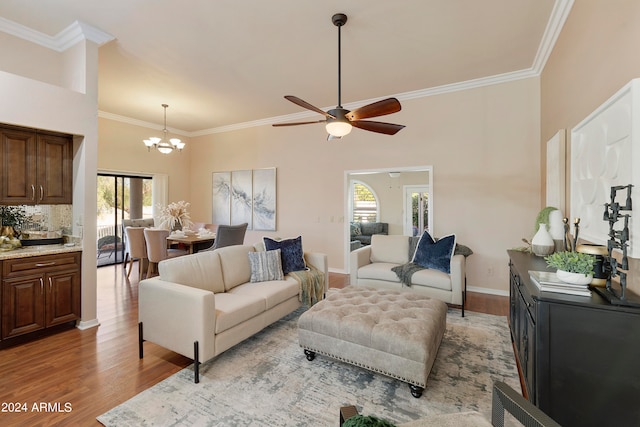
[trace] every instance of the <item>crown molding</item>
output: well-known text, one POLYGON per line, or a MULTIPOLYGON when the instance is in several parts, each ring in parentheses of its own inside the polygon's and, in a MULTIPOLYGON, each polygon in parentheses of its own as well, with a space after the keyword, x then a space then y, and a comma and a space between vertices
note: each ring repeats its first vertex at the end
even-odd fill
POLYGON ((114 36, 80 21, 76 21, 61 31, 57 35, 53 36, 45 34, 4 18, 0 17, 0 31, 10 34, 14 36, 58 52, 62 52, 81 41, 86 40, 96 43, 100 46, 114 39, 114 36))
POLYGON ((569 15, 575 0, 556 0, 550 18, 548 22, 532 66, 532 69, 539 75, 541 74, 546 64, 548 59, 551 54, 563 27, 569 15))
MULTIPOLYGON (((99 110, 98 113, 98 117, 106 119, 120 122, 136 126, 150 129, 158 131, 162 131, 164 127, 162 124, 158 124, 140 120, 99 110)), ((175 128, 167 127, 167 131, 171 133, 187 137, 195 136, 193 132, 190 132, 175 128)))

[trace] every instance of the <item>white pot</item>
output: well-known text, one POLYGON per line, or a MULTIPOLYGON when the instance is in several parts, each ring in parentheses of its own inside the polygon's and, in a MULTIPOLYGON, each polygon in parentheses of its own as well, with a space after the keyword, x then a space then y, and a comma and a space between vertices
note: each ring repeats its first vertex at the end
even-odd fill
POLYGON ((556 275, 558 279, 564 282, 572 284, 581 285, 586 285, 590 284, 593 279, 593 274, 585 275, 586 274, 568 272, 563 270, 557 270, 556 275))
POLYGON ((548 233, 546 224, 541 223, 537 232, 533 237, 531 243, 531 247, 532 251, 535 255, 543 257, 549 255, 553 253, 555 249, 555 243, 549 232, 548 233))

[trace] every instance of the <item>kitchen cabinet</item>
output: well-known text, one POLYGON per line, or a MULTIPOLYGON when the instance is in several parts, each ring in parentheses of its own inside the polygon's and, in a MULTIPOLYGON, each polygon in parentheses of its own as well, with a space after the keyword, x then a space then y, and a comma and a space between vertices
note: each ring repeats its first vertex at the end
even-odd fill
POLYGON ((4 340, 80 319, 81 295, 81 251, 65 253, 4 260, 2 264, 2 319, 1 338, 4 340))
POLYGON ((510 328, 527 398, 562 426, 640 426, 640 363, 640 309, 612 305, 595 292, 589 297, 567 295, 540 291, 529 277, 529 270, 552 271, 540 257, 517 251, 509 251, 510 263, 510 328))
POLYGON ((72 204, 73 145, 72 138, 68 135, 57 134, 23 128, 0 126, 0 174, 2 181, 0 188, 0 204, 8 205, 25 204, 72 204))

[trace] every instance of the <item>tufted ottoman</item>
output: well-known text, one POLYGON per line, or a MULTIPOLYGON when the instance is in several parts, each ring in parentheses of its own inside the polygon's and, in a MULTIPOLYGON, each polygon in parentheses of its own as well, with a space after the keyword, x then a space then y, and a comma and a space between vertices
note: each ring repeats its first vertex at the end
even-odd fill
POLYGON ((313 360, 318 353, 407 382, 414 397, 419 398, 424 389, 445 331, 447 306, 444 302, 412 292, 385 290, 356 286, 349 286, 340 290, 329 293, 326 298, 301 315, 298 322, 299 344, 303 348, 308 360, 313 360))

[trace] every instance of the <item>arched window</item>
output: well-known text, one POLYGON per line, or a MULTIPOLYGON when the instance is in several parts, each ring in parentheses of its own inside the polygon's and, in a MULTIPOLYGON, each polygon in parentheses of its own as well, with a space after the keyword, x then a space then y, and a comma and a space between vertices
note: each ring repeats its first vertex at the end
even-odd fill
POLYGON ((360 181, 353 180, 351 188, 352 198, 352 213, 351 222, 378 222, 379 208, 378 198, 372 189, 366 184, 360 181))

